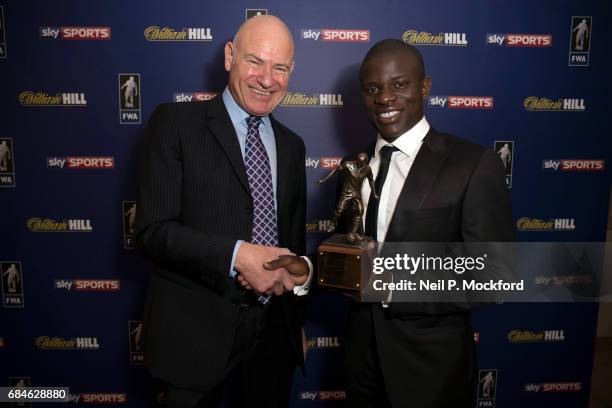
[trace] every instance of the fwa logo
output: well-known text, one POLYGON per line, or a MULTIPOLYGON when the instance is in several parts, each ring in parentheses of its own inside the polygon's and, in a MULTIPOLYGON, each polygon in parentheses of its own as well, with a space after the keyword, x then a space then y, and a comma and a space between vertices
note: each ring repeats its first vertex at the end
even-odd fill
POLYGON ((120 114, 120 124, 141 124, 141 92, 140 73, 120 73, 118 76, 118 86, 120 114))

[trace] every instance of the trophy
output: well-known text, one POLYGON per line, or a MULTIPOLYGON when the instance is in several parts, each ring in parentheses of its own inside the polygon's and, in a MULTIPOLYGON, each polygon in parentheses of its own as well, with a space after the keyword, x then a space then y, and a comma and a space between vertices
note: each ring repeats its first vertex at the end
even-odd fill
POLYGON ((328 232, 335 232, 339 217, 352 206, 353 214, 351 228, 347 234, 335 233, 318 247, 318 282, 320 286, 335 288, 353 297, 360 298, 360 292, 364 287, 371 271, 372 257, 375 242, 370 237, 359 235, 358 230, 362 223, 364 208, 361 193, 361 189, 364 179, 368 180, 372 191, 371 199, 378 199, 374 185, 372 171, 368 163, 368 154, 360 153, 355 161, 342 162, 331 172, 316 183, 323 183, 339 172, 344 172, 345 177, 340 195, 328 232))

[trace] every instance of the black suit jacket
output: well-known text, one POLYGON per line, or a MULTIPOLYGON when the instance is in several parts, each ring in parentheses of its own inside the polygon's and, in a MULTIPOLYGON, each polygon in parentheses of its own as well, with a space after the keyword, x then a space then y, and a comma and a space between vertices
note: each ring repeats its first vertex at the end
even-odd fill
MULTIPOLYGON (((238 306, 231 302, 229 287, 237 282, 229 277, 232 254, 237 240, 251 241, 253 206, 244 163, 235 131, 221 97, 205 102, 162 104, 156 108, 147 127, 139 176, 140 180, 135 240, 137 250, 155 263, 156 269, 151 279, 146 302, 144 330, 145 361, 153 376, 179 387, 207 391, 217 383, 229 357, 238 316, 238 306)), ((305 252, 305 237, 304 233, 306 197, 304 158, 304 144, 298 136, 270 116, 275 136, 277 153, 277 197, 279 246, 288 248, 297 255, 305 252)), ((294 294, 285 294, 282 298, 291 336, 298 361, 303 361, 299 326, 304 325, 294 294)))
MULTIPOLYGON (((358 359, 366 353, 371 337, 375 336, 381 365, 390 399, 395 406, 435 407, 450 406, 461 407, 470 405, 475 373, 475 356, 473 348, 473 335, 467 310, 477 305, 462 303, 393 303, 385 310, 379 304, 355 305, 350 316, 346 340, 347 370, 357 369, 358 359)), ((493 151, 451 135, 440 133, 432 128, 427 134, 407 177, 399 197, 385 238, 385 242, 502 242, 514 240, 509 193, 505 184, 505 175, 502 162, 493 151)), ((348 225, 349 217, 343 217, 342 226, 348 225)))

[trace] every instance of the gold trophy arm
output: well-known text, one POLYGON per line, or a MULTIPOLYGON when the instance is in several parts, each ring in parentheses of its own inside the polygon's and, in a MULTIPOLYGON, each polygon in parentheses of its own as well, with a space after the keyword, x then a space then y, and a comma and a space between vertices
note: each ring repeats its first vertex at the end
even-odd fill
POLYGON ((315 182, 319 183, 323 183, 330 179, 336 172, 340 169, 341 165, 339 165, 339 166, 333 169, 328 175, 321 179, 315 182))

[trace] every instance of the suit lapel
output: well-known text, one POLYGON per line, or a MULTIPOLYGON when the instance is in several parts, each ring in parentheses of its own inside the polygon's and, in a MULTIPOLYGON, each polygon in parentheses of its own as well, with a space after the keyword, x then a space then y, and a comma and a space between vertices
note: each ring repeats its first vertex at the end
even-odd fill
POLYGON ((250 196, 250 191, 244 163, 237 136, 229 115, 227 111, 220 95, 211 100, 207 114, 208 118, 207 124, 208 128, 215 137, 225 152, 239 180, 243 187, 250 196))
POLYGON ((281 208, 283 208, 288 189, 289 176, 291 169, 291 151, 288 140, 285 136, 277 122, 270 114, 270 121, 271 121, 274 134, 276 148, 277 168, 277 183, 276 187, 277 193, 277 211, 280 215, 281 208))
POLYGON ((397 201, 393 215, 391 219, 385 241, 390 242, 401 242, 409 222, 406 218, 408 212, 418 210, 422 205, 449 153, 444 140, 443 135, 431 128, 426 136, 409 172, 397 201))

